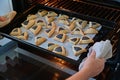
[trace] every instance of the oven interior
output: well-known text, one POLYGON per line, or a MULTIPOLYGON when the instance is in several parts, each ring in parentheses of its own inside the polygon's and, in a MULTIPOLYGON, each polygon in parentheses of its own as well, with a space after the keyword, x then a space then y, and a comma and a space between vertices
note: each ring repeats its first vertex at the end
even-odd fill
MULTIPOLYGON (((68 0, 70 1, 66 0, 38 0, 39 4, 50 7, 54 7, 53 8, 62 10, 70 12, 81 15, 82 18, 87 18, 85 19, 91 20, 91 16, 93 21, 94 21, 94 20, 103 24, 104 27, 100 30, 100 34, 99 34, 93 39, 96 41, 104 40, 109 39, 111 40, 113 47, 113 58, 112 58, 109 60, 108 61, 107 65, 112 68, 116 68, 116 62, 117 64, 116 56, 118 55, 117 50, 118 42, 119 38, 118 40, 120 33, 120 27, 119 29, 120 23, 120 12, 119 5, 114 5, 116 2, 115 3, 111 5, 111 3, 107 4, 109 3, 106 4, 107 0, 106 1, 100 0, 94 1, 96 0, 68 0), (104 1, 104 5, 103 3, 104 1), (87 16, 84 16, 85 15, 87 16)), ((30 11, 34 6, 31 7, 31 8, 27 10, 20 16, 12 22, 14 23, 16 20, 16 22, 20 22, 22 21, 18 19, 20 18, 24 20, 24 19, 20 17, 26 16, 26 14, 30 12, 30 11)), ((6 32, 5 28, 1 29, 1 32, 9 34, 7 33, 11 32, 9 31, 14 28, 17 24, 10 24, 8 25, 12 28, 7 28, 8 32, 6 32)), ((82 60, 78 60, 75 66, 78 66, 78 63, 82 62, 80 61, 82 60)), ((21 45, 21 41, 17 44, 20 44, 20 46, 25 46, 23 45, 25 44, 21 45)), ((83 58, 87 55, 83 55, 81 57, 83 58)), ((8 37, 10 37, 5 34, 4 36, 8 37)), ((88 48, 92 45, 91 43, 89 47, 88 45, 88 48)), ((68 59, 65 60, 69 61, 68 59)), ((119 3, 120 2, 116 3, 119 4, 119 3)), ((33 11, 32 11, 33 13, 35 12, 33 11)), ((50 59, 52 59, 51 57, 50 59)), ((71 63, 71 60, 70 61, 71 63)))

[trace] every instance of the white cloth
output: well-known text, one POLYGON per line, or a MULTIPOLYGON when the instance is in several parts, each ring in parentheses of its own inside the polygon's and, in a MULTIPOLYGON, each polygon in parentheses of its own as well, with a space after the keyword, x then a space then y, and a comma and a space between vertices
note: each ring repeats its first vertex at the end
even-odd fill
MULTIPOLYGON (((111 46, 110 40, 105 40, 107 41, 103 41, 97 42, 90 48, 88 53, 87 56, 87 58, 90 54, 92 50, 95 50, 96 54, 96 58, 104 58, 105 60, 108 59, 112 57, 112 44, 111 46)), ((84 58, 82 62, 79 66, 79 70, 82 68, 85 60, 84 58)))
POLYGON ((90 49, 88 53, 88 57, 90 54, 91 50, 95 50, 96 54, 96 58, 103 58, 107 59, 112 57, 112 46, 109 40, 104 41, 96 42, 90 49))

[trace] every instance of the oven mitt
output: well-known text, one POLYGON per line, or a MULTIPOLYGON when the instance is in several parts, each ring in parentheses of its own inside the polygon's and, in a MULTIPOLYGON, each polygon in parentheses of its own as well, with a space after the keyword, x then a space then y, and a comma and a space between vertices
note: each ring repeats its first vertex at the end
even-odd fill
POLYGON ((5 26, 11 22, 13 20, 17 13, 16 11, 12 11, 3 16, 4 17, 7 19, 4 21, 0 21, 0 28, 1 28, 5 26))
MULTIPOLYGON (((96 54, 96 58, 104 58, 105 60, 111 58, 112 56, 112 46, 110 42, 110 40, 105 40, 107 41, 103 41, 97 42, 90 48, 88 53, 87 56, 89 56, 92 50, 95 50, 96 54)), ((79 66, 79 71, 81 69, 84 63, 85 59, 84 58, 82 62, 79 66)))

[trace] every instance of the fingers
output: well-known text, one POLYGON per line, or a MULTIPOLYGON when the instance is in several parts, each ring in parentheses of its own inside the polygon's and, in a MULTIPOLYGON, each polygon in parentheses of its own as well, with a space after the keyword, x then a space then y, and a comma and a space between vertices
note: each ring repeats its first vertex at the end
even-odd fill
POLYGON ((93 49, 89 57, 96 58, 96 54, 94 50, 93 49))

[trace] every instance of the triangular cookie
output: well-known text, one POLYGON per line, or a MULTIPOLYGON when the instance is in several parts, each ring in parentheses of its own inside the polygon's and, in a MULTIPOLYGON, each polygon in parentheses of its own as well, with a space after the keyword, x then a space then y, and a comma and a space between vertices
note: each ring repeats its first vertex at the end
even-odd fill
POLYGON ((46 26, 46 24, 42 19, 41 21, 40 19, 36 21, 36 25, 42 26, 46 26))
POLYGON ((64 42, 67 36, 67 35, 63 33, 64 34, 58 34, 53 38, 56 40, 62 42, 64 42))
POLYGON ((85 34, 97 34, 99 32, 97 30, 91 27, 92 28, 89 28, 83 32, 85 32, 85 34))
POLYGON ((54 48, 53 52, 54 52, 61 55, 66 56, 67 56, 66 49, 62 46, 58 46, 54 48))
POLYGON ((57 27, 56 23, 54 21, 50 23, 47 25, 47 28, 52 28, 56 29, 57 27))
POLYGON ((96 28, 97 28, 101 25, 100 24, 96 22, 91 22, 90 20, 89 25, 89 27, 96 28))
POLYGON ((21 25, 27 29, 31 28, 35 23, 35 20, 25 20, 21 25))
POLYGON ((39 10, 38 9, 38 14, 41 16, 43 16, 47 15, 48 11, 43 9, 39 10))
POLYGON ((20 28, 15 28, 11 31, 10 35, 14 36, 18 36, 21 35, 21 31, 22 32, 20 28))
POLYGON ((78 37, 74 38, 70 38, 69 41, 70 42, 73 44, 75 44, 75 45, 79 42, 80 38, 76 38, 78 37))
POLYGON ((16 36, 18 39, 27 40, 29 35, 28 36, 28 32, 23 32, 25 33, 20 34, 22 35, 16 36))
POLYGON ((40 31, 42 28, 41 26, 37 25, 33 26, 29 29, 34 33, 32 34, 37 35, 40 31))
POLYGON ((37 16, 33 14, 29 14, 27 17, 27 20, 32 20, 37 18, 37 16))
POLYGON ((45 21, 46 19, 47 24, 49 24, 56 19, 54 18, 56 17, 50 16, 45 16, 45 21))
POLYGON ((37 46, 41 44, 46 41, 46 38, 42 37, 35 37, 35 43, 37 46))
POLYGON ((75 28, 76 24, 75 20, 71 22, 69 26, 69 30, 71 31, 75 28))
POLYGON ((48 50, 53 51, 54 48, 58 46, 60 46, 54 43, 48 43, 48 50))
POLYGON ((58 18, 58 20, 66 19, 66 20, 70 17, 68 15, 60 14, 58 18))
POLYGON ((72 31, 71 35, 72 34, 76 34, 85 35, 82 29, 81 29, 77 27, 72 31))
POLYGON ((56 17, 58 14, 53 11, 49 11, 47 15, 48 16, 56 17))
POLYGON ((95 41, 93 39, 88 37, 89 36, 82 36, 81 40, 80 38, 79 44, 84 44, 93 43, 95 41))
POLYGON ((82 53, 87 52, 87 50, 78 45, 73 45, 72 48, 73 51, 75 56, 77 56, 81 54, 82 53))
POLYGON ((55 29, 54 28, 50 28, 50 29, 45 30, 46 35, 49 37, 50 37, 55 33, 55 29))
POLYGON ((69 25, 70 24, 68 20, 66 19, 62 19, 58 20, 58 23, 66 25, 69 25))
POLYGON ((59 27, 58 30, 58 34, 62 34, 62 33, 66 34, 68 32, 65 28, 61 27, 59 27))
POLYGON ((81 28, 85 28, 87 25, 87 21, 83 20, 76 22, 76 25, 81 28))

